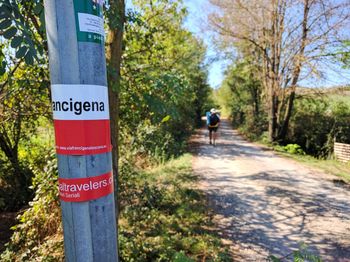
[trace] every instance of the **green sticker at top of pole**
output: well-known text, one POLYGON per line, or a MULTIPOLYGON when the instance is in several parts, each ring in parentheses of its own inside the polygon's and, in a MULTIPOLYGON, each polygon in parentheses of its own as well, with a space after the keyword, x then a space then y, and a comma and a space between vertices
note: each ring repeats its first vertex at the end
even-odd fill
POLYGON ((104 0, 74 0, 74 7, 75 13, 77 34, 78 42, 90 42, 103 44, 105 39, 104 23, 103 18, 103 4, 104 0))

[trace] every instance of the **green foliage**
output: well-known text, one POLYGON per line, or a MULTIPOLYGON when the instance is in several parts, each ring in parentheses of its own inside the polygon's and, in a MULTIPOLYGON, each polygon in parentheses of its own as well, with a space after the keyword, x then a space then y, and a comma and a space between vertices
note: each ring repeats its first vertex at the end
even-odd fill
POLYGON ((350 107, 349 98, 343 94, 349 91, 345 88, 331 90, 325 90, 323 95, 316 94, 311 90, 302 95, 297 99, 290 123, 288 134, 285 141, 282 142, 285 145, 271 144, 265 131, 259 138, 249 127, 241 126, 240 131, 252 140, 258 139, 264 143, 271 145, 278 150, 283 152, 287 152, 300 155, 307 154, 320 158, 332 158, 333 153, 334 141, 345 143, 350 143, 350 127, 348 123, 350 122, 350 107))
POLYGON ((345 68, 349 68, 350 66, 350 41, 348 40, 343 42, 343 47, 341 51, 339 52, 341 53, 340 60, 343 64, 344 69, 345 68))
POLYGON ((0 168, 0 181, 1 187, 0 194, 1 210, 16 210, 28 204, 28 200, 33 199, 34 188, 30 188, 33 176, 37 176, 40 170, 46 165, 47 145, 38 140, 34 143, 39 131, 37 127, 43 117, 49 115, 49 87, 48 74, 44 52, 46 46, 43 20, 44 16, 42 1, 11 1, 5 0, 0 3, 0 21, 2 29, 6 31, 6 37, 1 39, 0 50, 0 80, 1 84, 0 93, 0 158, 3 164, 0 168))
POLYGON ((54 137, 54 129, 50 120, 45 117, 41 117, 36 120, 37 128, 36 126, 35 131, 31 136, 31 137, 21 142, 19 146, 18 153, 19 157, 26 165, 32 169, 39 169, 43 170, 47 163, 47 159, 43 156, 47 156, 55 146, 54 137))
POLYGON ((220 241, 214 237, 205 229, 211 226, 205 206, 205 197, 198 191, 191 189, 197 178, 191 174, 191 156, 187 155, 147 172, 139 172, 127 164, 122 165, 121 174, 121 193, 120 236, 120 253, 123 261, 230 261, 220 246, 220 241))
POLYGON ((346 143, 350 143, 350 128, 348 124, 350 120, 350 107, 343 102, 332 103, 326 96, 324 99, 314 96, 310 96, 299 99, 296 104, 296 109, 291 120, 290 130, 287 138, 287 142, 300 145, 306 153, 316 156, 325 157, 332 155, 333 149, 334 139, 340 142, 346 143))
POLYGON ((44 29, 44 14, 42 1, 3 0, 0 5, 0 29, 3 33, 0 45, 0 139, 0 157, 6 164, 0 171, 0 179, 6 191, 0 190, 0 198, 6 203, 0 209, 17 210, 28 202, 33 196, 33 191, 29 189, 33 175, 25 159, 19 155, 19 150, 30 137, 37 132, 36 127, 39 117, 48 115, 50 106, 49 101, 49 89, 48 72, 46 64, 46 45, 44 29))
MULTIPOLYGON (((146 172, 136 169, 126 161, 122 163, 120 169, 120 195, 121 203, 119 225, 119 240, 121 261, 231 261, 227 252, 222 248, 220 240, 214 237, 208 229, 212 226, 208 215, 204 196, 198 191, 192 189, 197 179, 191 172, 191 155, 186 155, 180 158, 146 172)), ((57 181, 57 166, 54 154, 50 154, 46 159, 47 164, 42 171, 36 170, 33 185, 36 191, 36 195, 29 208, 19 217, 20 223, 13 228, 15 231, 7 248, 1 255, 1 261, 63 261, 63 241, 60 210, 58 202, 57 181)))
POLYGON ((34 170, 33 187, 35 191, 35 198, 29 204, 29 208, 22 214, 18 218, 20 223, 13 227, 14 233, 11 238, 11 242, 7 245, 7 249, 1 254, 1 261, 36 261, 40 258, 40 261, 62 261, 63 249, 63 244, 60 209, 58 204, 57 167, 56 155, 51 153, 45 157, 46 166, 42 169, 38 169, 34 170))
POLYGON ((175 254, 172 260, 172 261, 177 262, 193 262, 195 261, 189 258, 182 252, 178 252, 176 253, 175 254))
MULTIPOLYGON (((35 60, 39 61, 45 55, 44 50, 46 49, 45 42, 43 43, 45 40, 45 25, 43 1, 3 0, 0 6, 0 30, 4 32, 3 37, 8 40, 12 48, 16 50, 16 58, 20 59, 23 58, 27 65, 33 65, 35 60)), ((0 61, 0 65, 3 61, 7 64, 4 57, 0 61)), ((0 68, 0 75, 6 72, 0 68)))
POLYGON ((162 163, 172 156, 179 154, 185 149, 185 143, 180 140, 175 140, 172 134, 167 129, 170 123, 166 122, 160 123, 157 125, 153 125, 149 120, 139 123, 139 124, 133 134, 128 134, 124 129, 123 138, 123 145, 121 148, 122 153, 121 160, 127 159, 134 162, 141 167, 145 167, 150 164, 157 164, 162 163))
POLYGON ((290 258, 295 262, 322 262, 322 259, 318 256, 309 251, 307 246, 305 244, 301 244, 299 250, 294 251, 290 254, 281 258, 271 255, 268 259, 272 262, 276 262, 291 261, 290 258))
POLYGON ((122 83, 120 93, 120 129, 123 154, 131 154, 142 160, 146 156, 150 157, 159 163, 172 156, 180 154, 184 149, 186 140, 196 124, 200 123, 200 117, 210 92, 210 89, 206 83, 206 68, 203 64, 205 51, 203 44, 181 26, 186 13, 180 2, 159 0, 151 2, 141 1, 135 1, 136 10, 129 11, 125 32, 125 47, 123 56, 122 77, 122 83))
MULTIPOLYGON (((167 172, 147 173, 134 169, 163 163, 184 151, 186 147, 186 142, 205 107, 211 89, 206 83, 207 68, 204 64, 205 50, 203 43, 182 27, 186 12, 181 2, 159 0, 157 1, 135 1, 138 10, 129 12, 125 33, 124 50, 122 66, 122 85, 119 91, 120 101, 120 193, 123 222, 120 229, 121 255, 125 261, 140 261, 143 257, 164 261, 190 261, 199 258, 218 261, 224 260, 225 254, 221 252, 218 241, 203 229, 203 225, 209 225, 201 195, 182 184, 193 179, 188 173, 189 167, 188 162, 185 167, 167 167, 167 172), (154 180, 160 178, 165 179, 162 183, 154 180)), ((0 92, 1 103, 0 134, 6 134, 9 138, 10 153, 16 156, 13 162, 4 148, 1 148, 0 160, 6 164, 0 166, 0 184, 4 181, 8 186, 17 173, 13 171, 17 163, 31 171, 25 185, 11 187, 18 188, 23 192, 34 174, 33 185, 35 196, 29 207, 20 217, 20 223, 14 228, 15 232, 1 259, 5 261, 55 261, 63 259, 63 242, 57 191, 57 170, 53 156, 45 150, 52 147, 52 137, 44 137, 51 124, 42 119, 50 112, 47 63, 45 55, 46 45, 43 16, 42 1, 7 0, 0 3, 0 24, 5 30, 7 39, 1 44, 0 55, 0 80, 4 85, 0 92), (13 172, 10 176, 4 179, 10 168, 13 172)), ((0 194, 0 204, 7 205, 3 200, 0 194)))
MULTIPOLYGON (((32 190, 28 189, 31 183, 31 179, 33 175, 26 162, 26 160, 19 155, 19 151, 22 146, 29 141, 32 136, 37 132, 37 125, 41 117, 49 115, 49 110, 50 106, 49 101, 47 74, 44 68, 35 66, 25 69, 17 69, 13 75, 4 74, 5 81, 8 83, 4 85, 0 91, 0 109, 1 113, 0 120, 0 150, 2 151, 1 158, 9 163, 5 167, 10 163, 10 169, 0 170, 0 179, 4 181, 5 186, 9 191, 14 193, 8 194, 8 200, 6 205, 8 210, 16 210, 26 203, 32 196, 32 190)), ((0 191, 0 198, 4 195, 0 191)), ((21 151, 30 150, 28 148, 21 151)))
POLYGON ((259 69, 251 64, 249 59, 247 58, 244 60, 238 61, 227 70, 225 80, 218 92, 218 98, 224 108, 224 112, 227 112, 232 118, 233 124, 238 127, 247 135, 254 139, 260 136, 266 128, 266 116, 263 111, 262 102, 262 87, 260 81, 256 78, 257 72, 259 69))
POLYGON ((11 181, 12 177, 11 178, 11 174, 13 174, 13 170, 10 164, 7 160, 3 153, 0 153, 0 210, 3 211, 7 211, 12 210, 13 207, 17 208, 18 206, 18 202, 23 203, 23 201, 25 200, 16 198, 17 193, 16 192, 16 188, 15 188, 9 183, 7 183, 7 181, 11 181))
POLYGON ((299 145, 295 144, 289 144, 285 146, 277 146, 276 149, 278 150, 292 154, 299 155, 305 155, 305 153, 299 145))
POLYGON ((16 177, 14 178, 15 171, 11 165, 3 155, 4 154, 0 154, 0 165, 1 163, 0 172, 0 211, 12 211, 17 210, 27 203, 28 199, 32 196, 32 191, 29 187, 32 174, 31 170, 23 164, 19 166, 22 172, 22 179, 20 180, 16 177))
MULTIPOLYGON (((281 140, 275 142, 281 144, 280 150, 298 154, 306 153, 317 157, 326 158, 332 157, 333 152, 334 140, 343 143, 350 143, 350 110, 349 89, 345 87, 329 90, 319 90, 318 93, 325 93, 321 96, 311 89, 297 89, 292 115, 290 120, 286 137, 281 137, 281 140), (292 144, 299 145, 301 148, 296 148, 287 144, 292 144)), ((243 59, 237 61, 227 69, 225 81, 217 93, 219 101, 223 106, 224 112, 227 112, 232 117, 233 123, 246 137, 252 140, 262 140, 266 143, 270 144, 271 139, 267 131, 268 127, 267 108, 263 106, 262 101, 266 95, 262 90, 262 83, 257 79, 259 67, 249 62, 250 56, 246 54, 243 59)), ((276 116, 277 129, 281 129, 282 120, 285 116, 285 111, 288 94, 276 96, 276 106, 280 112, 276 116)))

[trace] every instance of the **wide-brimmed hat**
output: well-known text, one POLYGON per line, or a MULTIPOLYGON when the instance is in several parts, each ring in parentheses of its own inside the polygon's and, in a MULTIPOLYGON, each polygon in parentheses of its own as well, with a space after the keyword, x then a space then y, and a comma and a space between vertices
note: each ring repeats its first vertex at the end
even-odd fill
POLYGON ((216 113, 216 109, 214 108, 213 107, 210 111, 210 113, 216 113))

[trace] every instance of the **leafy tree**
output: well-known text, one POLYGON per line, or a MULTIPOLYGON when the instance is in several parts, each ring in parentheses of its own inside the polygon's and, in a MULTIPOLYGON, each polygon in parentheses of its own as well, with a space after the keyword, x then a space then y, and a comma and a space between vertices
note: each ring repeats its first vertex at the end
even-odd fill
POLYGON ((341 55, 340 60, 343 64, 344 68, 350 68, 350 41, 348 40, 343 42, 343 46, 341 52, 340 51, 341 55))
POLYGON ((35 198, 29 203, 29 207, 20 215, 20 223, 13 227, 15 231, 11 238, 11 242, 8 245, 6 250, 0 256, 0 261, 32 261, 36 260, 49 261, 64 261, 63 246, 63 235, 60 217, 61 217, 61 211, 59 207, 57 179, 57 162, 55 154, 52 149, 47 155, 43 156, 45 164, 43 168, 33 168, 34 175, 33 182, 33 187, 35 190, 35 198))
POLYGON ((286 143, 294 143, 299 145, 309 154, 319 157, 330 157, 333 153, 334 139, 345 144, 350 142, 350 130, 348 124, 350 120, 350 109, 344 102, 338 101, 332 103, 326 93, 323 97, 319 97, 315 94, 311 94, 306 96, 298 98, 296 105, 296 111, 293 115, 291 121, 291 125, 289 134, 286 143))
POLYGON ((204 48, 202 43, 196 39, 187 31, 182 28, 182 23, 186 13, 180 2, 170 1, 135 1, 136 11, 129 13, 129 20, 125 32, 125 46, 122 71, 123 82, 120 94, 120 120, 122 131, 121 137, 125 143, 132 143, 141 150, 139 154, 163 154, 170 155, 175 154, 178 150, 176 141, 182 141, 194 124, 196 119, 196 113, 202 110, 202 104, 206 99, 209 89, 206 83, 206 69, 203 63, 204 57, 204 48))
MULTIPOLYGON (((149 1, 135 1, 136 11, 129 10, 124 14, 124 0, 109 1, 110 7, 107 11, 108 38, 107 42, 108 76, 110 91, 113 136, 115 149, 113 169, 120 169, 123 195, 132 195, 139 204, 135 213, 144 210, 142 206, 152 202, 155 198, 151 193, 160 191, 154 186, 135 185, 139 181, 129 178, 136 172, 135 167, 160 162, 180 153, 184 148, 186 140, 203 108, 210 90, 206 82, 207 69, 203 62, 205 50, 204 44, 181 26, 187 12, 180 1, 153 0, 149 1), (117 144, 118 132, 122 142, 117 144), (117 163, 118 149, 121 157, 117 163)), ((35 174, 34 184, 36 195, 28 210, 21 216, 22 223, 18 225, 10 246, 1 258, 11 260, 13 256, 21 257, 25 260, 56 259, 62 258, 62 243, 58 205, 56 165, 52 159, 52 154, 42 158, 49 163, 43 167, 36 164, 31 167, 35 174)), ((25 65, 25 58, 15 58, 14 62, 8 63, 2 77, 6 83, 6 94, 10 93, 18 87, 17 95, 6 99, 18 99, 23 104, 20 108, 31 112, 25 122, 21 122, 25 131, 19 140, 18 145, 32 133, 37 133, 38 116, 47 114, 49 106, 48 100, 49 94, 46 61, 46 52, 42 55, 38 52, 33 58, 33 65, 29 67, 25 65), (22 101, 24 95, 29 99, 22 101)), ((11 6, 16 4, 25 20, 27 16, 24 7, 30 8, 30 3, 34 6, 39 5, 41 1, 10 1, 11 6)), ((4 43, 2 58, 7 60, 12 55, 10 45, 13 38, 9 38, 4 43)), ((30 30, 34 33, 31 37, 41 39, 36 26, 29 24, 30 30)), ((131 246, 126 246, 124 250, 125 254, 134 252, 131 246)), ((23 35, 23 31, 18 28, 14 37, 23 35)), ((166 246, 174 246, 174 251, 178 250, 176 237, 173 244, 166 246)), ((163 251, 155 250, 151 256, 156 257, 163 251)), ((121 241, 131 242, 127 233, 121 241)), ((121 212, 128 212, 122 202, 121 212)), ((202 245, 207 237, 197 242, 202 245)), ((43 23, 36 17, 40 28, 43 23)), ((41 44, 45 47, 45 40, 41 40, 41 44)), ((140 214, 134 217, 140 219, 140 214)), ((9 107, 5 109, 10 113, 9 107)), ((16 11, 6 12, 11 14, 16 11)))
POLYGON ((263 110, 264 107, 262 103, 262 85, 258 78, 256 77, 259 67, 255 66, 247 59, 236 62, 226 70, 226 76, 222 86, 219 90, 219 95, 232 116, 233 116, 233 123, 237 126, 243 127, 250 131, 252 135, 259 136, 263 131, 266 125, 265 116, 263 110))
POLYGON ((327 55, 339 47, 344 39, 342 34, 345 29, 350 17, 349 2, 345 0, 337 1, 323 0, 319 1, 311 0, 294 1, 288 0, 277 1, 273 0, 266 1, 210 0, 212 4, 217 7, 218 11, 210 16, 211 25, 219 35, 221 41, 241 52, 240 44, 252 46, 250 57, 256 57, 256 61, 261 67, 259 78, 264 88, 264 93, 267 105, 269 139, 272 141, 285 139, 294 107, 297 86, 301 80, 311 76, 321 76, 319 64, 331 64, 334 56, 327 55))
MULTIPOLYGON (((1 34, 10 44, 11 48, 15 50, 15 56, 18 61, 14 64, 16 64, 23 59, 29 65, 33 65, 35 60, 40 63, 40 60, 46 55, 47 49, 45 30, 44 10, 42 0, 33 0, 29 1, 25 0, 2 0, 0 7, 0 30, 1 34)), ((0 75, 6 73, 8 62, 1 48, 0 57, 0 75)))
MULTIPOLYGON (((12 172, 8 173, 0 174, 1 178, 5 179, 9 185, 12 185, 13 196, 10 200, 13 204, 7 203, 12 209, 17 208, 26 203, 31 195, 30 185, 33 174, 23 161, 19 156, 19 145, 30 138, 32 134, 36 133, 38 120, 43 116, 48 116, 49 112, 48 89, 47 87, 48 83, 46 72, 42 68, 36 67, 22 69, 18 69, 15 74, 8 80, 9 84, 5 85, 0 93, 0 99, 1 103, 0 108, 1 113, 0 118, 0 148, 4 155, 8 160, 12 168, 12 172)), ((10 192, 2 192, 7 195, 10 192)))
POLYGON ((10 188, 7 192, 12 192, 12 197, 3 197, 12 202, 6 204, 7 208, 15 209, 26 203, 31 196, 32 192, 29 188, 33 174, 23 161, 19 158, 18 149, 20 144, 36 132, 36 128, 37 120, 42 116, 48 115, 49 108, 48 75, 46 63, 46 44, 44 31, 43 8, 41 1, 15 1, 3 0, 0 6, 0 31, 2 34, 0 45, 0 109, 1 113, 0 118, 0 148, 3 156, 7 159, 11 166, 11 172, 2 172, 1 177, 7 184, 10 188))
POLYGON ((114 178, 114 191, 116 199, 115 198, 117 224, 118 226, 119 204, 118 193, 119 185, 118 181, 119 173, 119 110, 120 104, 119 95, 121 88, 121 64, 123 48, 123 42, 124 26, 126 21, 125 6, 125 0, 111 0, 109 3, 109 7, 106 11, 108 28, 106 56, 107 60, 108 80, 109 104, 110 108, 111 122, 110 122, 112 146, 112 162, 114 178))

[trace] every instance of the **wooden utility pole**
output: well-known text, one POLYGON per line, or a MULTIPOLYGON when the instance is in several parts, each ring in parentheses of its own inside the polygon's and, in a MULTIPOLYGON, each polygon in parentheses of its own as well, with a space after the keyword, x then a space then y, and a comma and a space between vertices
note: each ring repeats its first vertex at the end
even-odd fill
POLYGON ((59 175, 59 188, 61 203, 64 234, 65 256, 66 261, 118 261, 115 204, 113 189, 112 159, 111 154, 106 66, 102 9, 102 0, 45 0, 45 13, 49 55, 52 97, 59 175))

